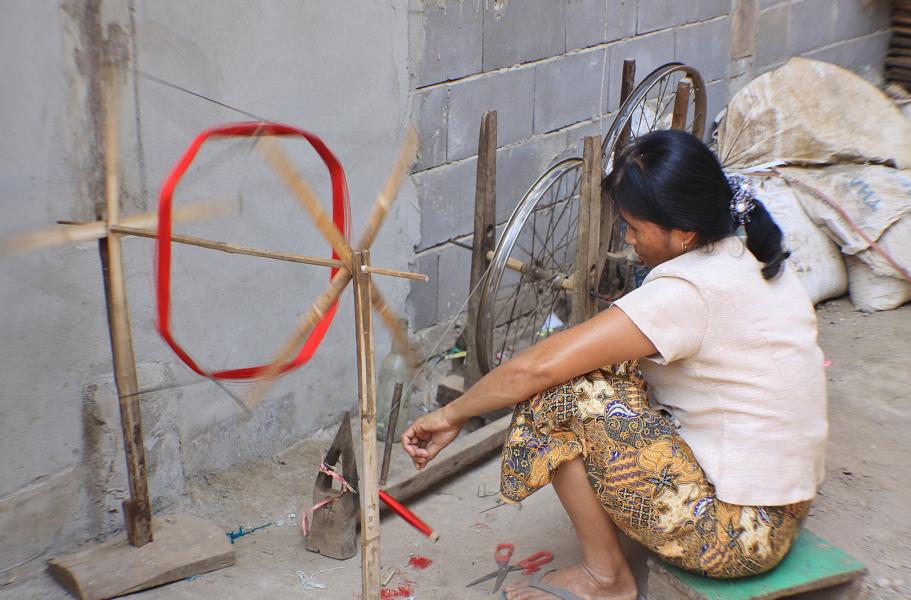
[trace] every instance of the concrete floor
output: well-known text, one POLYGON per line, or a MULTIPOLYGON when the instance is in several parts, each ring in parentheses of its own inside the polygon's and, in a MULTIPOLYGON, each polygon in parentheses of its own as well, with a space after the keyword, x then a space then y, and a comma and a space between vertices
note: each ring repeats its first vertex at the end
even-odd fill
MULTIPOLYGON (((806 526, 865 562, 870 570, 865 586, 872 600, 911 598, 911 522, 906 518, 911 487, 911 435, 911 304, 892 312, 861 315, 844 298, 819 307, 821 343, 829 359, 831 437, 828 452, 828 476, 806 526)), ((313 467, 327 442, 309 439, 273 458, 196 479, 185 505, 170 509, 210 518, 227 530, 273 521, 273 526, 236 540, 237 566, 134 595, 137 600, 205 599, 238 600, 309 598, 339 599, 360 597, 359 558, 339 562, 308 552, 298 526, 300 506, 312 491, 313 467), (327 588, 304 590, 296 571, 310 574, 325 569, 334 569, 315 576, 327 588)), ((383 518, 380 556, 385 569, 399 569, 387 593, 390 597, 425 599, 490 598, 490 583, 466 590, 465 583, 494 569, 493 550, 498 541, 514 543, 516 560, 543 549, 555 553, 554 566, 567 565, 579 559, 571 526, 551 488, 540 491, 519 507, 506 506, 484 513, 497 499, 478 495, 498 489, 498 459, 492 458, 409 505, 442 535, 435 545, 396 517, 383 518), (408 565, 412 554, 432 559, 432 564, 422 571, 408 565)), ((7 586, 0 581, 0 600, 69 598, 41 570, 38 564, 7 586)), ((407 468, 401 455, 392 469, 407 468)), ((507 581, 518 580, 522 575, 515 573, 507 581)))

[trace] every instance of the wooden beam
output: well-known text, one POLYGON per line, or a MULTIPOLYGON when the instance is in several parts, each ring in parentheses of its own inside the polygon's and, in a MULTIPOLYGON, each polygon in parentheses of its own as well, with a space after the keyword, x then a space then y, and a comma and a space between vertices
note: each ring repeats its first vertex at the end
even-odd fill
POLYGON ((689 101, 691 86, 687 81, 680 81, 677 87, 672 118, 672 129, 681 130, 685 130, 688 113, 689 101))
POLYGON ((502 417, 467 435, 456 440, 422 470, 412 472, 406 476, 398 478, 385 490, 401 502, 427 491, 440 482, 462 471, 469 466, 487 457, 494 451, 503 445, 512 418, 511 414, 502 417))
POLYGON ((141 415, 124 276, 120 235, 109 230, 119 222, 119 184, 118 137, 119 91, 121 67, 125 63, 113 61, 105 65, 103 78, 105 195, 108 229, 107 237, 99 241, 105 285, 110 336, 113 357, 115 381, 118 395, 128 479, 131 499, 123 503, 126 530, 130 544, 139 547, 152 541, 151 508, 149 498, 141 415))
MULTIPOLYGON (((479 134, 479 148, 477 161, 474 215, 474 229, 469 290, 476 290, 489 265, 488 253, 493 252, 496 242, 496 157, 497 135, 497 111, 485 112, 482 119, 479 134)), ((478 363, 476 335, 477 318, 480 308, 480 293, 475 293, 470 296, 466 317, 465 332, 466 357, 464 363, 466 388, 471 386, 481 378, 483 374, 478 363)))
POLYGON ((369 265, 369 249, 353 253, 354 282, 355 328, 358 365, 358 382, 360 411, 361 455, 362 472, 359 493, 361 505, 361 557, 362 599, 375 599, 380 595, 379 526, 379 494, 376 437, 376 391, 373 328, 371 301, 371 276, 361 270, 362 266, 369 265))
POLYGON ((599 254, 601 169, 600 136, 593 136, 584 138, 583 169, 579 200, 579 215, 574 272, 572 277, 573 287, 571 315, 570 321, 572 325, 581 323, 592 317, 595 312, 595 304, 590 291, 594 289, 599 271, 598 258, 599 254))
MULTIPOLYGON (((635 59, 626 59, 623 63, 620 97, 620 106, 622 106, 633 90, 635 85, 636 63, 635 59)), ((618 139, 616 149, 619 152, 629 142, 631 127, 629 121, 621 133, 618 139)))

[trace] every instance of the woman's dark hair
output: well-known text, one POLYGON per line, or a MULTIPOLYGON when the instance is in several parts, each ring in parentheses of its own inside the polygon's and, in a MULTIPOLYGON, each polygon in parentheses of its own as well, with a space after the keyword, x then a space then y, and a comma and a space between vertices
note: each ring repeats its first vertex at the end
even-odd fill
MULTIPOLYGON (((730 211, 733 192, 718 160, 703 142, 687 132, 676 130, 661 130, 644 135, 626 146, 615 159, 612 171, 604 180, 603 193, 620 208, 637 218, 654 223, 664 228, 695 232, 701 244, 709 244, 731 235, 738 225, 730 211)), ((747 247, 764 266, 761 271, 765 279, 770 279, 779 273, 789 253, 782 246, 782 232, 762 203, 754 198, 755 206, 745 227, 747 235, 747 247)))

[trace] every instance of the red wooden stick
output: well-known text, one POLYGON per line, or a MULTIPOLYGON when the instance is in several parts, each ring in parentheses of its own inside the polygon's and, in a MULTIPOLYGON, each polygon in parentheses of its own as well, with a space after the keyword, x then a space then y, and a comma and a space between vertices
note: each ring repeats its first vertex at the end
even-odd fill
POLYGON ((388 494, 383 490, 379 490, 379 498, 393 511, 421 532, 429 537, 432 541, 436 542, 439 538, 439 534, 434 531, 425 523, 402 504, 388 494))

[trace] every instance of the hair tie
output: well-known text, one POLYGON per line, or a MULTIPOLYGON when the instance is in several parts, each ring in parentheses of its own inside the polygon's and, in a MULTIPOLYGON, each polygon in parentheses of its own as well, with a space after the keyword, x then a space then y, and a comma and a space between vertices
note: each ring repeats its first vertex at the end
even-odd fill
POLYGON ((753 186, 749 179, 739 174, 732 174, 727 176, 727 181, 732 193, 729 207, 732 219, 740 225, 744 225, 750 221, 750 215, 755 208, 755 204, 754 200, 755 194, 753 186))

